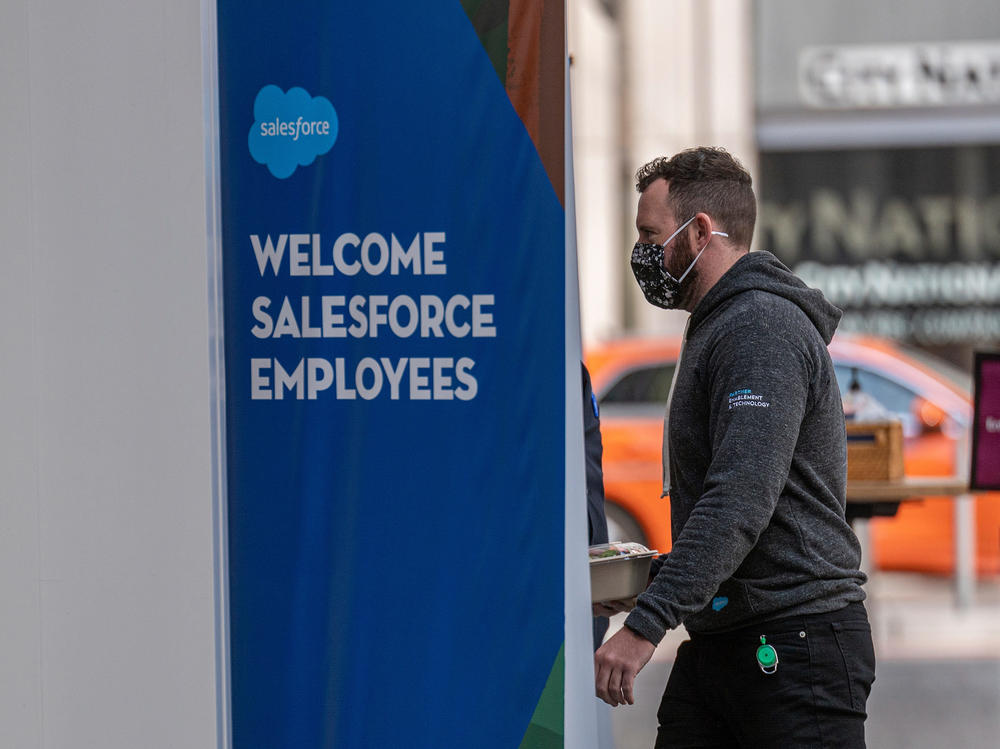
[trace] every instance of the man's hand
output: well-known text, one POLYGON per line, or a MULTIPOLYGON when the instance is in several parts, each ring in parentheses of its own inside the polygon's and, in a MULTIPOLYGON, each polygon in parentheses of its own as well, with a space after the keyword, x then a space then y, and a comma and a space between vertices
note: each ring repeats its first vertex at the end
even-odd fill
POLYGON ((650 659, 655 649, 652 643, 626 627, 622 628, 595 653, 595 679, 597 696, 610 705, 634 704, 633 685, 635 677, 650 659))

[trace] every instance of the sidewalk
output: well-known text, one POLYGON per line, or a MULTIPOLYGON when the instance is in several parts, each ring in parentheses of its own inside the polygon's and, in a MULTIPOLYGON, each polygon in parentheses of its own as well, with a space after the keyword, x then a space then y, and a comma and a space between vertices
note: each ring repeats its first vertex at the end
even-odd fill
POLYGON ((1000 580, 995 579, 977 582, 973 605, 963 609, 956 606, 954 582, 951 578, 896 572, 875 572, 866 587, 869 597, 867 601, 878 659, 1000 658, 1000 580))

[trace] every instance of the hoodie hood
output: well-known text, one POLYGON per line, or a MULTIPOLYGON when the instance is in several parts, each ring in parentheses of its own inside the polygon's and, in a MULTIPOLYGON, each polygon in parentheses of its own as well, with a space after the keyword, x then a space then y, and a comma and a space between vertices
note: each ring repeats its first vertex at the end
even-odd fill
POLYGON ((842 311, 827 300, 820 290, 809 287, 772 254, 766 251, 753 251, 743 256, 727 271, 698 304, 692 313, 689 325, 689 333, 696 329, 699 324, 732 298, 746 291, 763 291, 786 299, 798 305, 817 329, 825 344, 829 344, 842 316, 842 311))

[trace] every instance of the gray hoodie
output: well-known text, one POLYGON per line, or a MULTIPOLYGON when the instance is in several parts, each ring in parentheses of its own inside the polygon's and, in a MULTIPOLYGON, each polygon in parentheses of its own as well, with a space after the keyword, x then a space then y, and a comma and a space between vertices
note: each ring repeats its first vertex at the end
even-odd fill
POLYGON ((720 632, 784 616, 834 611, 863 598, 865 577, 859 570, 860 544, 845 519, 846 449, 842 402, 827 346, 842 315, 818 290, 810 289, 770 253, 758 251, 740 258, 698 304, 691 316, 669 408, 669 453, 673 550, 661 560, 655 578, 626 620, 626 625, 656 645, 667 630, 684 623, 690 632, 720 632))

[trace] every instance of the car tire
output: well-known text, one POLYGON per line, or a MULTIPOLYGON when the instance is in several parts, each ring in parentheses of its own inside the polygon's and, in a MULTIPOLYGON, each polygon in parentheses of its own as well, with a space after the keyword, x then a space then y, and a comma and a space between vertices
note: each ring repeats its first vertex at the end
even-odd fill
POLYGON ((647 539, 639 524, 630 513, 619 505, 611 501, 606 501, 605 508, 609 537, 609 541, 633 541, 647 546, 647 539))

